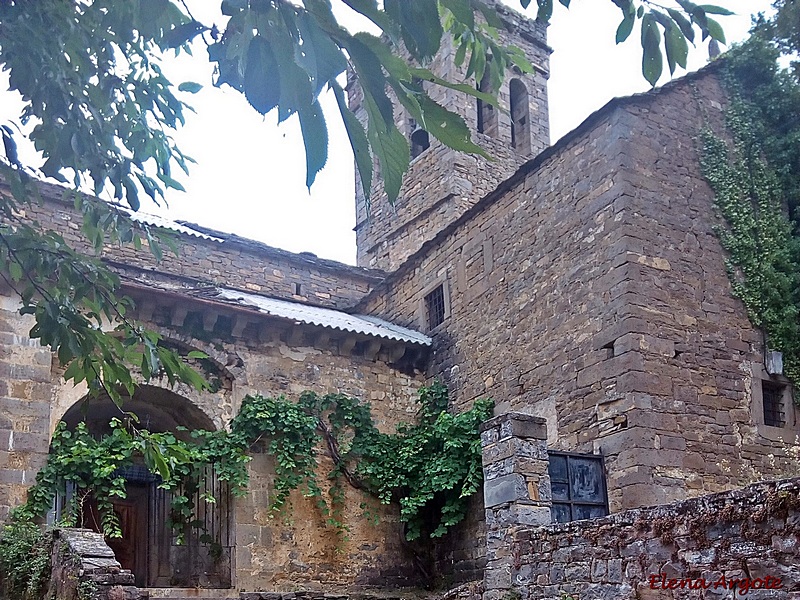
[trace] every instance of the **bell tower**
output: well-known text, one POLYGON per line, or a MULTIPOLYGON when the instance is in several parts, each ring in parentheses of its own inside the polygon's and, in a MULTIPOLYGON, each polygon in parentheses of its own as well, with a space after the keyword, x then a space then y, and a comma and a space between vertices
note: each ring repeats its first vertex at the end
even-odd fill
MULTIPOLYGON (((497 2, 495 7, 505 27, 499 32, 501 43, 521 48, 534 67, 533 73, 508 72, 497 94, 501 110, 459 92, 431 84, 426 90, 435 101, 462 116, 472 131, 472 140, 486 150, 493 160, 457 152, 440 143, 417 124, 402 106, 395 106, 395 121, 400 131, 407 136, 411 150, 411 164, 395 204, 389 205, 379 173, 374 178, 369 206, 356 176, 356 229, 358 266, 394 271, 413 253, 516 171, 519 166, 549 146, 549 128, 546 85, 549 74, 549 56, 551 51, 546 42, 546 25, 536 22, 497 2)), ((459 68, 454 63, 455 49, 450 38, 444 37, 439 53, 428 67, 440 77, 453 81, 464 81, 466 64, 459 68)), ((348 87, 349 106, 362 122, 366 119, 362 93, 355 81, 350 81, 348 87)), ((480 88, 486 83, 471 81, 480 88)))

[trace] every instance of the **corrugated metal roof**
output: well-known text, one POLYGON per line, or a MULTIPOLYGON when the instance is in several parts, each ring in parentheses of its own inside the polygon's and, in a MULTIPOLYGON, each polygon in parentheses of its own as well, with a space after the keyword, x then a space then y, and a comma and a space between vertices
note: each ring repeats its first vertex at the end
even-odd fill
POLYGON ((222 238, 209 235, 182 224, 176 222, 160 216, 147 213, 140 211, 133 211, 117 205, 117 208, 126 213, 129 218, 134 221, 149 225, 174 231, 183 234, 217 242, 224 242, 222 238))
POLYGON ((217 288, 215 297, 258 309, 262 313, 303 323, 400 341, 427 346, 432 344, 431 338, 414 330, 399 326, 373 316, 348 314, 337 310, 317 307, 295 302, 266 297, 226 288, 217 288))

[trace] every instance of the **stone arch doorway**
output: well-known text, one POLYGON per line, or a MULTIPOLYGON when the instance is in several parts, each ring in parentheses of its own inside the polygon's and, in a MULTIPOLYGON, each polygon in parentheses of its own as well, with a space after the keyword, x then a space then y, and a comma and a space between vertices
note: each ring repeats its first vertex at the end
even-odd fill
MULTIPOLYGON (((196 511, 195 527, 185 527, 180 532, 170 527, 173 493, 158 488, 159 478, 150 473, 142 464, 127 468, 120 473, 126 480, 127 498, 113 500, 115 511, 120 520, 123 538, 107 540, 122 566, 133 571, 137 587, 229 588, 232 584, 233 523, 231 499, 226 483, 218 480, 213 469, 207 469, 202 480, 180 492, 192 498, 196 511), (218 500, 212 504, 202 499, 207 493, 218 500)), ((135 413, 139 419, 139 427, 154 432, 170 432, 185 440, 191 438, 190 431, 196 429, 216 430, 211 418, 190 400, 172 391, 155 386, 143 385, 123 405, 124 411, 135 413)), ((62 419, 70 429, 84 421, 92 434, 101 435, 109 431, 110 420, 123 414, 107 397, 79 401, 66 411, 62 419)), ((99 530, 96 510, 90 505, 84 512, 84 526, 99 530)))

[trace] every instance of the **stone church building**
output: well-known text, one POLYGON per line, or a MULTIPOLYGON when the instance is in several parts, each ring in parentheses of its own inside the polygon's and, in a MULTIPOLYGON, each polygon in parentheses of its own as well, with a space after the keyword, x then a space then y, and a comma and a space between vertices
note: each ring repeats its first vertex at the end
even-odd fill
MULTIPOLYGON (((108 248, 107 261, 120 273, 126 293, 136 301, 138 318, 181 348, 205 351, 213 365, 214 393, 144 384, 127 404, 151 430, 224 429, 246 394, 295 396, 304 390, 345 393, 370 401, 381 429, 414 419, 417 387, 438 377, 448 385, 455 410, 468 408, 476 398, 494 398, 497 416, 512 412, 540 417, 550 472, 525 494, 548 501, 552 521, 565 522, 685 500, 797 474, 800 427, 789 381, 766 370, 763 333, 750 324, 743 304, 733 296, 715 226, 712 192, 700 173, 698 135, 705 125, 722 132, 726 100, 714 65, 645 94, 613 100, 554 145, 549 145, 547 87, 549 52, 544 27, 501 7, 505 40, 522 47, 536 68, 532 74, 510 73, 499 94, 502 112, 448 89, 429 89, 434 99, 463 116, 493 160, 456 153, 434 140, 399 108, 395 118, 411 142, 412 163, 395 206, 388 205, 379 180, 369 199, 356 193, 358 267, 285 251, 192 224, 151 221, 176 231, 181 251, 158 262, 129 248, 108 248)), ((362 517, 360 493, 349 489, 346 519, 351 532, 342 549, 309 498, 294 496, 291 520, 270 519, 268 504, 273 471, 268 454, 253 455, 249 493, 208 509, 214 535, 224 552, 212 560, 199 542, 178 547, 166 525, 166 495, 145 476, 131 476, 128 498, 118 504, 127 536, 114 550, 142 588, 211 588, 218 598, 254 590, 336 590, 376 587, 387 589, 418 585, 422 579, 395 513, 385 508, 377 525, 362 517)), ((82 411, 86 389, 65 384, 53 354, 27 337, 31 325, 8 290, 0 290, 0 508, 3 514, 21 502, 45 460, 53 430, 60 420, 101 428, 113 414, 109 402, 93 401, 82 411)), ((487 560, 486 525, 479 497, 471 517, 434 548, 434 572, 450 583, 482 579, 487 560)), ((44 186, 45 203, 30 215, 81 247, 80 218, 56 186, 44 186)), ((431 68, 447 78, 458 77, 451 48, 445 48, 431 68)), ((508 501, 502 489, 486 485, 486 509, 508 501)), ((357 83, 349 82, 350 106, 364 117, 357 83)), ((220 486, 209 473, 208 490, 220 486)))

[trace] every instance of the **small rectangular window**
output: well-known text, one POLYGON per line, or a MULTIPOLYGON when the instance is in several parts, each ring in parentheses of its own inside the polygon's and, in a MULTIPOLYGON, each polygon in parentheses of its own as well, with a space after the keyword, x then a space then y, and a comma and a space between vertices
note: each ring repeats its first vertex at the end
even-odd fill
POLYGON ((762 393, 764 421, 765 425, 775 427, 784 427, 786 422, 785 417, 783 396, 784 386, 762 380, 762 393))
POLYGON ((608 506, 603 457, 598 455, 549 452, 549 473, 551 481, 552 503, 552 522, 564 522, 601 517, 608 514, 608 506))
POLYGON ((445 302, 444 289, 443 285, 439 285, 425 296, 425 313, 428 330, 432 330, 439 325, 444 322, 445 316, 445 302))

